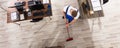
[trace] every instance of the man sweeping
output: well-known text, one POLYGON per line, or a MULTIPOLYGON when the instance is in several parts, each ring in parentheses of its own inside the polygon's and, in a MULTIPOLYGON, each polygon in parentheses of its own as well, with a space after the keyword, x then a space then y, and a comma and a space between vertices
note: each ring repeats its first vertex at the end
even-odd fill
POLYGON ((66 23, 67 33, 68 31, 68 36, 69 38, 65 41, 69 41, 74 39, 71 37, 70 37, 69 33, 69 28, 68 30, 69 25, 70 25, 74 24, 79 17, 80 17, 80 13, 79 10, 69 5, 67 6, 65 6, 63 10, 63 16, 65 17, 63 17, 66 23))
POLYGON ((67 6, 65 6, 63 10, 63 14, 65 22, 66 22, 66 26, 68 26, 72 24, 75 24, 73 23, 77 21, 76 20, 80 17, 80 13, 79 10, 69 5, 67 6))

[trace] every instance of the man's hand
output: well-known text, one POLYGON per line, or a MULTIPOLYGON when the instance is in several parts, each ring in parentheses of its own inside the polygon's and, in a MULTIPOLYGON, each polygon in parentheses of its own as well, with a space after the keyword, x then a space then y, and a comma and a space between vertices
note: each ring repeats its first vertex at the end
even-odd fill
POLYGON ((69 25, 69 23, 66 23, 66 27, 70 26, 69 25))

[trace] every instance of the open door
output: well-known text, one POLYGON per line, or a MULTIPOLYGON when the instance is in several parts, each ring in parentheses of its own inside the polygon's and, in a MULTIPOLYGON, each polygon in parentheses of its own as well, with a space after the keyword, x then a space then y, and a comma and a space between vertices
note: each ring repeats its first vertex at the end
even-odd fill
POLYGON ((78 0, 80 11, 82 20, 83 19, 94 18, 99 17, 103 17, 104 15, 102 6, 100 2, 100 0, 78 0))
POLYGON ((14 5, 13 6, 8 7, 8 12, 7 12, 7 23, 11 23, 12 22, 24 21, 24 20, 35 19, 35 18, 43 18, 43 17, 49 17, 52 16, 52 6, 51 6, 51 0, 37 0, 37 1, 36 0, 31 0, 32 1, 24 0, 24 1, 17 1, 17 2, 14 2, 14 5), (13 17, 15 20, 13 20, 13 17), (17 17, 16 17, 17 16, 17 17), (16 19, 15 18, 16 18, 16 19))

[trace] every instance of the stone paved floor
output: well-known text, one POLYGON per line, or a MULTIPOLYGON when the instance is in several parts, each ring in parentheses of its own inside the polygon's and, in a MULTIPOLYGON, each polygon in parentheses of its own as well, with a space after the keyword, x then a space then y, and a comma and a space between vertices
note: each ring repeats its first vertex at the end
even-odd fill
MULTIPOLYGON (((104 10, 105 16, 100 18, 86 19, 79 19, 73 26, 72 24, 72 29, 70 33, 73 38, 73 40, 68 42, 64 41, 67 39, 67 35, 64 21, 62 18, 62 14, 61 11, 64 6, 68 4, 70 4, 75 7, 78 8, 77 4, 75 0, 51 0, 52 2, 53 16, 51 18, 53 19, 51 20, 50 21, 48 17, 44 18, 45 19, 41 21, 36 23, 31 23, 29 22, 30 20, 18 22, 21 25, 14 24, 16 23, 11 23, 7 24, 6 21, 6 16, 3 12, 3 14, 0 13, 0 48, 42 48, 49 47, 62 46, 64 48, 120 48, 120 36, 119 38, 120 32, 120 21, 119 17, 120 18, 119 14, 120 2, 119 0, 113 1, 115 0, 110 0, 110 2, 102 6, 104 10)), ((1 8, 0 10, 1 12, 1 8)))

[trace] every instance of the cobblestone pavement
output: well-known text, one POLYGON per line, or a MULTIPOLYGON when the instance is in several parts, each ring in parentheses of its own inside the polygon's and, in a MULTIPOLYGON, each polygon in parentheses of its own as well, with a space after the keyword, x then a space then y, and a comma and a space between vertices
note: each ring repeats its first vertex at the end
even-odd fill
MULTIPOLYGON (((88 19, 81 19, 77 20, 77 22, 73 25, 72 26, 70 30, 70 34, 73 38, 73 40, 68 42, 66 42, 67 36, 68 38, 65 25, 63 18, 62 20, 62 13, 61 11, 64 6, 68 4, 70 4, 75 7, 78 8, 77 1, 75 0, 51 0, 52 2, 52 4, 53 16, 51 16, 52 20, 49 19, 49 17, 44 18, 42 21, 35 23, 28 22, 31 20, 29 20, 23 21, 15 23, 6 23, 6 12, 2 12, 5 10, 0 9, 0 48, 49 48, 56 47, 61 46, 63 48, 120 48, 120 36, 119 38, 120 32, 120 21, 119 17, 120 18, 119 14, 120 2, 119 0, 113 1, 115 0, 110 0, 110 2, 104 5, 103 6, 105 16, 104 17, 88 19), (17 25, 19 24, 20 24, 21 25, 17 25)), ((5 5, 8 6, 10 5, 5 5)))

